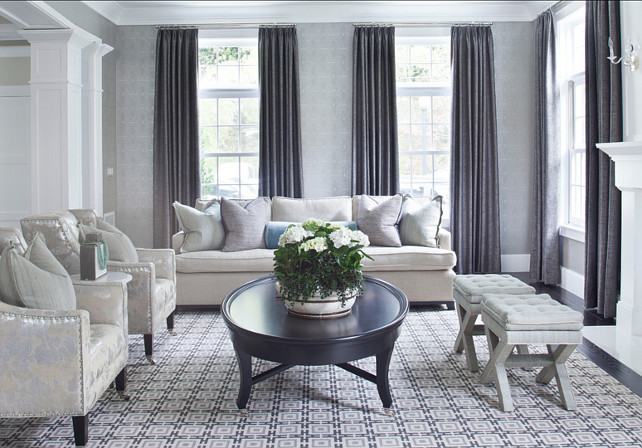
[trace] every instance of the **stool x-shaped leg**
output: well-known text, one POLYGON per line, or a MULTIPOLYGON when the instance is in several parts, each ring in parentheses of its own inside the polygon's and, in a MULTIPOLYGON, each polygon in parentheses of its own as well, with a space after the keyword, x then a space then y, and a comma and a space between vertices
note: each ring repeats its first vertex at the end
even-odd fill
POLYGON ((460 325, 460 329, 455 342, 454 350, 457 354, 465 351, 468 367, 471 372, 475 372, 479 370, 479 367, 477 357, 473 340, 473 336, 478 335, 483 335, 483 325, 475 325, 475 323, 479 314, 468 310, 458 303, 456 304, 460 325))

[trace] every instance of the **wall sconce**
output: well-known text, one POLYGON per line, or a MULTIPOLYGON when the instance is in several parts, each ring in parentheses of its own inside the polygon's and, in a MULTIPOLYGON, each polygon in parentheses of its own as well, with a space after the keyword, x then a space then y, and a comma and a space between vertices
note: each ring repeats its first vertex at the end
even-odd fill
POLYGON ((639 64, 639 60, 634 54, 636 50, 634 45, 630 43, 628 39, 624 48, 624 57, 617 58, 614 54, 613 41, 609 35, 608 44, 610 54, 607 58, 613 64, 619 64, 621 61, 623 65, 628 67, 631 72, 637 71, 639 64))

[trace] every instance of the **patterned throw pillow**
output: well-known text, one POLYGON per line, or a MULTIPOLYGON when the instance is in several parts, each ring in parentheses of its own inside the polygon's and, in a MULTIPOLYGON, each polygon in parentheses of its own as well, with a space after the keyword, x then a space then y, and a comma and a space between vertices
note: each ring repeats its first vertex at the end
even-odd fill
POLYGON ((5 248, 0 259, 0 299, 11 305, 27 308, 55 310, 76 310, 76 298, 72 282, 66 270, 49 250, 42 234, 36 233, 24 256, 17 254, 15 248, 11 246, 5 248))
POLYGON ((401 246, 401 240, 397 226, 400 217, 403 196, 398 194, 391 197, 375 198, 365 195, 361 195, 359 203, 358 218, 357 222, 358 228, 368 236, 372 246, 384 246, 397 247, 401 246))
POLYGON ((101 232, 103 240, 107 245, 109 253, 109 260, 113 261, 130 262, 138 262, 138 255, 134 246, 129 237, 122 232, 117 228, 98 218, 95 227, 79 224, 80 234, 80 242, 83 243, 87 233, 101 232))
POLYGON ((426 198, 413 198, 410 196, 405 196, 403 200, 401 221, 399 227, 402 244, 407 245, 416 245, 432 247, 439 247, 438 233, 442 217, 442 196, 437 196, 431 200, 426 198))
POLYGON ((244 205, 238 202, 229 200, 225 198, 221 198, 221 214, 225 229, 226 234, 225 241, 222 251, 226 252, 247 250, 261 248, 265 248, 264 234, 267 221, 266 216, 268 212, 269 202, 260 197, 251 201, 244 205))
POLYGON ((210 202, 204 211, 200 211, 196 209, 177 202, 173 204, 179 223, 185 234, 185 236, 180 251, 182 253, 207 250, 212 250, 221 249, 225 240, 225 232, 221 216, 221 207, 219 199, 210 202))

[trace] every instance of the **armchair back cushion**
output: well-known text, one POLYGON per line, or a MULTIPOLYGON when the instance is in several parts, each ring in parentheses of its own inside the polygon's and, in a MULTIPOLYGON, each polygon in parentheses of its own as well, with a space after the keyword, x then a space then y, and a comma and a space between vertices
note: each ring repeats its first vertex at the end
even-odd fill
POLYGON ((41 234, 37 233, 32 242, 23 256, 18 255, 12 247, 5 248, 0 259, 0 297, 4 302, 15 306, 36 309, 61 310, 76 310, 76 298, 72 282, 67 272, 49 250, 41 234))

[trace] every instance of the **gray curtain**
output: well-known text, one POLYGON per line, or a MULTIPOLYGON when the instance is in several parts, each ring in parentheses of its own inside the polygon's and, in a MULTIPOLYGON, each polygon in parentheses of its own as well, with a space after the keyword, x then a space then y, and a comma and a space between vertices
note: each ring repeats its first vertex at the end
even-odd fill
POLYGON ((597 308, 597 312, 607 318, 615 316, 620 284, 621 214, 621 194, 614 184, 614 165, 609 156, 596 147, 595 143, 620 142, 623 136, 621 65, 613 65, 606 59, 609 54, 608 37, 612 38, 615 49, 620 49, 620 10, 618 1, 587 1, 586 8, 586 182, 585 266, 585 308, 597 308))
POLYGON ((276 196, 302 197, 303 193, 299 94, 298 63, 298 46, 296 29, 292 27, 262 27, 259 31, 259 73, 260 95, 259 195, 271 197, 276 196))
POLYGON ((194 29, 159 29, 157 33, 154 116, 153 162, 153 243, 156 248, 169 248, 171 235, 178 231, 178 224, 171 205, 175 200, 192 206, 200 193, 198 101, 198 31, 194 29))
POLYGON ((550 285, 556 285, 561 281, 559 246, 558 221, 559 177, 560 156, 559 152, 559 101, 555 62, 555 34, 553 13, 549 10, 538 16, 536 26, 536 83, 535 88, 536 102, 534 175, 533 188, 533 205, 531 227, 530 278, 550 285))
POLYGON ((399 189, 398 158, 398 137, 396 109, 395 28, 387 26, 359 26, 355 28, 353 42, 353 113, 352 136, 352 194, 389 195, 396 194, 399 189))
POLYGON ((493 46, 492 32, 490 26, 454 26, 451 31, 451 58, 453 85, 452 98, 451 164, 451 228, 453 249, 457 255, 456 273, 463 274, 501 272, 500 229, 495 92, 493 46))

